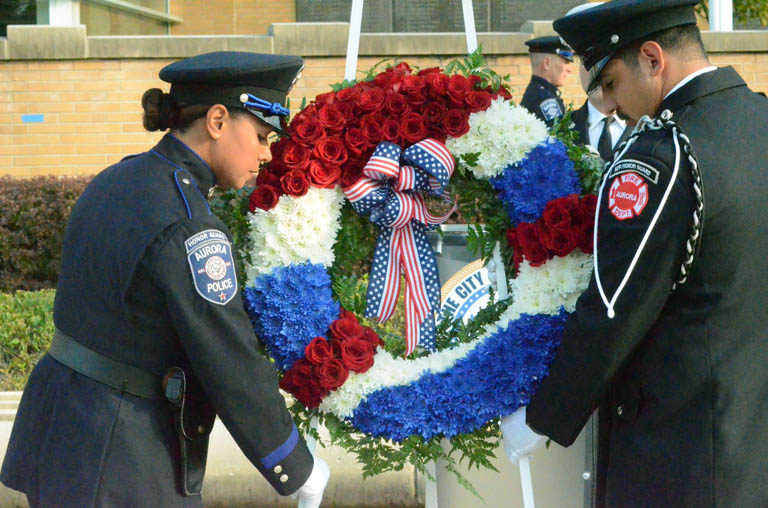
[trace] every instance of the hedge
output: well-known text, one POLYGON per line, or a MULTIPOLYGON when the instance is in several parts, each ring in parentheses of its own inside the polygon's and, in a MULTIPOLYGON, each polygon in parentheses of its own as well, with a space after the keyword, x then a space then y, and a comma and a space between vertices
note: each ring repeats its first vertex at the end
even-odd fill
POLYGON ((62 241, 68 218, 73 206, 93 176, 65 177, 48 176, 28 179, 16 179, 9 177, 0 177, 0 291, 31 290, 55 287, 60 267, 62 241))
POLYGON ((17 291, 11 294, 0 292, 0 390, 21 390, 26 383, 27 378, 33 367, 48 348, 54 332, 54 327, 52 314, 55 290, 43 290, 41 291, 17 291))

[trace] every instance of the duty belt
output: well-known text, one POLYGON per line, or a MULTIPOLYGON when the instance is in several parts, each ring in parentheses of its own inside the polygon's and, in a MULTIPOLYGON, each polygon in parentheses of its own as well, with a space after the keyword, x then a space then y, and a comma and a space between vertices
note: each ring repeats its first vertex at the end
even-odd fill
POLYGON ((86 347, 71 337, 56 329, 48 354, 61 363, 75 371, 87 377, 121 391, 140 397, 153 400, 165 400, 162 385, 162 377, 136 367, 111 359, 86 347))

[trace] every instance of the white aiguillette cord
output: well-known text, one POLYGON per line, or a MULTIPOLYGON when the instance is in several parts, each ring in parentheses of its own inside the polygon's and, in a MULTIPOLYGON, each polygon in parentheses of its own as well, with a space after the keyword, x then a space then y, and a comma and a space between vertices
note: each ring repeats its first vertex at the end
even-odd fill
MULTIPOLYGON (((607 314, 612 320, 615 316, 614 306, 619 296, 626 285, 649 238, 664 208, 678 175, 680 164, 680 148, 678 140, 678 129, 673 126, 672 131, 675 148, 675 166, 668 185, 657 209, 621 282, 612 298, 608 299, 603 288, 598 267, 598 229, 600 210, 600 205, 605 185, 613 168, 638 137, 633 136, 607 171, 600 187, 595 214, 595 223, 593 235, 594 270, 597 287, 601 297, 607 309, 607 314)), ((635 131, 641 130, 653 121, 645 115, 637 125, 635 131)))

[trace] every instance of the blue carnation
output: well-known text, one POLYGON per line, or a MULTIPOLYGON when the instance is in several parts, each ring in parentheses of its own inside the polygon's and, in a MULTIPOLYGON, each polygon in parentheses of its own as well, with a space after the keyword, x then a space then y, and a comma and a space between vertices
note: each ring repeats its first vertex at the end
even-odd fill
POLYGON ((440 435, 449 437, 462 433, 469 433, 483 426, 488 420, 510 413, 527 403, 546 374, 562 337, 567 314, 563 309, 558 315, 523 315, 484 340, 449 370, 437 374, 428 373, 409 385, 381 389, 369 395, 355 410, 352 421, 355 427, 372 435, 401 441, 411 435, 420 435, 426 439, 440 435))
POLYGON ((513 224, 524 222, 535 222, 541 215, 547 203, 553 199, 581 193, 581 185, 572 161, 568 158, 566 146, 560 140, 541 144, 534 148, 525 159, 513 165, 508 166, 501 174, 491 179, 491 183, 496 190, 513 224))
POLYGON ((244 292, 246 309, 251 319, 256 333, 265 344, 270 355, 281 370, 287 370, 299 359, 304 357, 304 349, 314 337, 325 335, 329 325, 339 316, 340 306, 332 299, 331 280, 323 266, 307 263, 285 267, 275 268, 270 274, 259 276, 254 282, 253 286, 247 287, 244 292))

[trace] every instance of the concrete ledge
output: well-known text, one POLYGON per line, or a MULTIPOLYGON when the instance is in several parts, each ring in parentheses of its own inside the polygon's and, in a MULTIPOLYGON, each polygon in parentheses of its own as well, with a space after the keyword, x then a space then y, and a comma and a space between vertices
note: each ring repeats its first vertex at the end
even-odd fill
POLYGON ((8 59, 7 48, 7 38, 3 37, 1 38, 0 39, 0 60, 4 60, 8 59))
POLYGON ((544 36, 557 35, 553 27, 553 20, 531 20, 525 22, 521 27, 520 31, 531 34, 533 38, 544 36))
POLYGON ((291 54, 305 56, 338 56, 346 54, 349 31, 349 23, 273 23, 268 30, 268 34, 274 38, 274 52, 278 54, 291 54))
POLYGON ((86 29, 85 25, 65 26, 33 25, 9 25, 7 28, 8 58, 16 60, 29 59, 45 60, 76 59, 87 58, 86 29))
POLYGON ((228 50, 247 51, 262 53, 273 53, 273 38, 268 36, 119 36, 93 36, 87 38, 88 58, 183 58, 207 52, 228 50))
MULTIPOLYGON (((383 56, 394 55, 410 56, 417 55, 462 55, 467 53, 466 39, 464 33, 410 33, 388 34, 362 34, 360 42, 360 56, 367 56, 379 55, 383 56)), ((478 35, 478 43, 483 46, 483 55, 527 53, 527 47, 522 43, 530 38, 530 34, 520 33, 484 33, 478 35)))
POLYGON ((764 52, 768 51, 768 30, 744 30, 746 31, 723 32, 702 32, 702 40, 707 51, 711 53, 738 52, 764 52))

